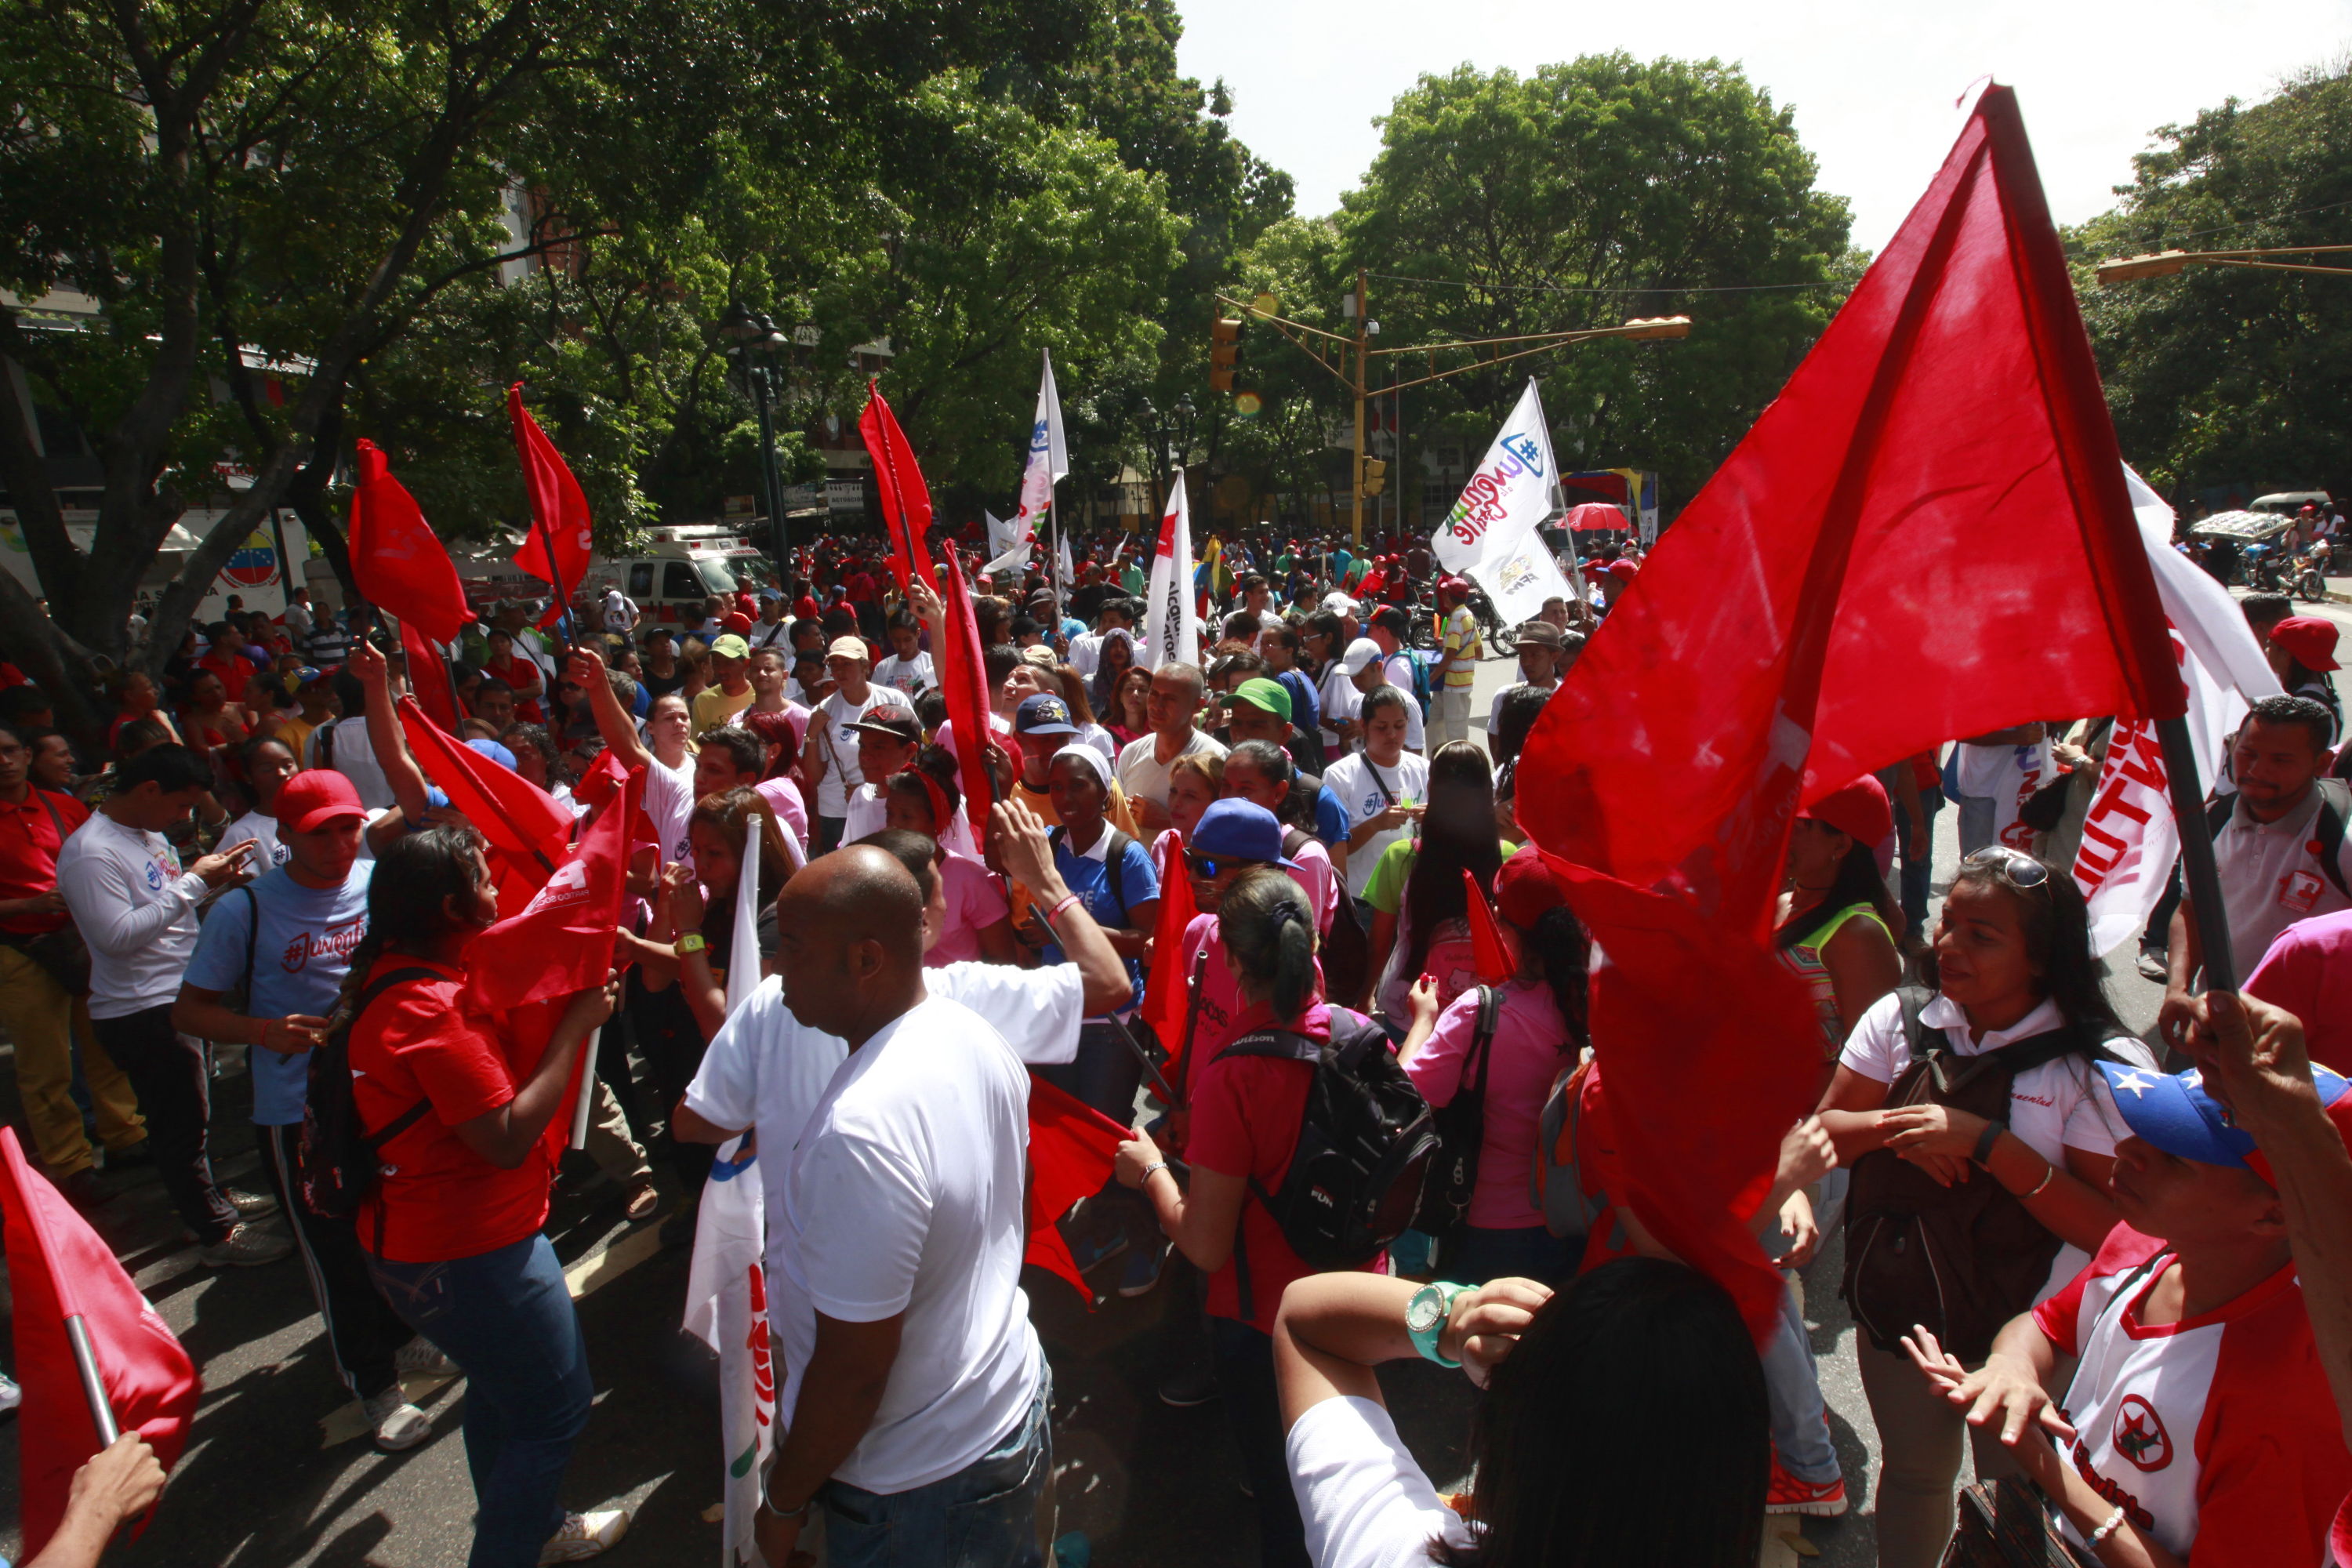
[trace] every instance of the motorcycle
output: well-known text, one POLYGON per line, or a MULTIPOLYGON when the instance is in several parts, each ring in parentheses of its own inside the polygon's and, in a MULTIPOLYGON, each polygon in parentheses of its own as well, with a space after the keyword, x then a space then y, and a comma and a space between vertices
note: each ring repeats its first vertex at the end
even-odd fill
POLYGON ((2289 569, 2293 595, 2310 603, 2323 603, 2328 598, 2325 574, 2333 552, 2321 545, 2315 544, 2296 558, 2289 569))
POLYGON ((1483 642, 1496 654, 1503 658, 1516 655, 1517 626, 1501 622, 1489 597, 1484 591, 1473 586, 1465 602, 1478 619, 1483 642))

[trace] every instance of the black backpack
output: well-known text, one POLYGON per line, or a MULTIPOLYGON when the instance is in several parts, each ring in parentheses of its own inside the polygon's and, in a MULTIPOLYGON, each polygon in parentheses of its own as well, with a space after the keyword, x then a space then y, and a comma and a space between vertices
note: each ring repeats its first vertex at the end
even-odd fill
MULTIPOLYGON (((2063 1243, 2013 1195, 1980 1169, 1949 1188, 1883 1147, 1853 1162, 1846 1207, 1846 1251, 1842 1291, 1858 1326, 1879 1350, 1895 1353, 1914 1324, 1927 1325, 1951 1353, 1969 1363, 1983 1358, 2001 1326, 2031 1307, 2063 1243)), ((1970 1058, 1952 1051, 1942 1029, 1924 1025, 1920 1012, 1931 994, 1920 987, 1897 991, 1911 1061, 1889 1086, 1885 1107, 1936 1103, 2006 1121, 2015 1076, 2067 1055, 2078 1055, 2089 1073, 2100 1059, 2124 1065, 2100 1035, 2070 1024, 1970 1058)))
POLYGON ((345 1022, 332 1029, 310 1056, 304 1117, 297 1157, 297 1184, 303 1203, 315 1215, 332 1219, 352 1218, 380 1177, 378 1150, 418 1120, 429 1108, 429 1100, 421 1098, 373 1136, 364 1131, 355 1109, 349 1050, 349 1035, 367 1008, 392 985, 413 980, 436 978, 436 972, 422 967, 403 967, 371 979, 360 993, 345 1022))
POLYGON ((1484 1101, 1492 1047, 1502 1001, 1498 988, 1482 984, 1476 988, 1478 1003, 1475 1037, 1463 1060, 1458 1088, 1447 1104, 1432 1109, 1433 1121, 1440 1141, 1440 1150, 1429 1163, 1421 1204, 1412 1227, 1433 1237, 1443 1247, 1456 1238, 1467 1223, 1469 1207, 1477 1182, 1484 1135, 1484 1101))
MULTIPOLYGON (((1107 885, 1118 905, 1123 921, 1130 907, 1125 892, 1123 862, 1126 847, 1136 841, 1115 826, 1105 824, 1109 838, 1105 847, 1105 869, 1107 885)), ((1058 850, 1066 837, 1066 828, 1057 824, 1048 830, 1049 848, 1058 850)))
MULTIPOLYGON (((2347 899, 2352 899, 2352 887, 2347 887, 2339 861, 2341 847, 2347 834, 2347 815, 2352 815, 2352 788, 2340 779, 2323 777, 2314 782, 2321 801, 2313 821, 2310 849, 2321 872, 2347 899)), ((2233 794, 2221 796, 2206 805, 2209 834, 2217 841, 2233 816, 2237 798, 2233 794)))
MULTIPOLYGON (((1360 1015, 1334 1008, 1328 1042, 1316 1042, 1293 1031, 1276 1028, 1246 1033, 1225 1046, 1216 1058, 1257 1057, 1306 1061, 1315 1069, 1295 1150, 1278 1187, 1271 1193, 1253 1177, 1249 1191, 1271 1213, 1289 1245, 1310 1268, 1318 1270, 1356 1268, 1375 1257, 1412 1223, 1421 1200, 1428 1163, 1440 1147, 1432 1112, 1398 1062, 1385 1029, 1360 1015)), ((1241 1315, 1255 1317, 1246 1249, 1237 1234, 1235 1255, 1241 1315)))

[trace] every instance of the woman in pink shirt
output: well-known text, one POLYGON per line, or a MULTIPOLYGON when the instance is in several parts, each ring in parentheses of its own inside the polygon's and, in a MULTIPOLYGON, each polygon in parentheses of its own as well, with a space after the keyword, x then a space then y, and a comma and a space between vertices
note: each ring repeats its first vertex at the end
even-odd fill
MULTIPOLYGON (((936 862, 947 913, 940 936, 923 955, 926 967, 940 967, 955 962, 980 960, 1008 964, 1017 961, 1017 946, 1005 895, 996 878, 982 863, 940 846, 936 862)), ((961 801, 956 761, 939 746, 926 746, 913 764, 889 776, 885 792, 886 826, 918 833, 937 844, 958 816, 961 801)))
POLYGON ((1506 942, 1517 952, 1517 973, 1498 990, 1492 1038, 1477 1047, 1481 987, 1472 986, 1441 1010, 1435 982, 1425 974, 1411 989, 1412 1023, 1399 1054, 1401 1065, 1432 1106, 1441 1108, 1483 1079, 1483 1140, 1467 1220, 1444 1265, 1446 1278, 1471 1284, 1504 1277, 1524 1277, 1556 1284, 1574 1274, 1577 1258, 1547 1230, 1528 1186, 1542 1109, 1554 1080, 1589 1042, 1585 1010, 1589 940, 1534 846, 1520 848, 1496 873, 1495 888, 1506 942))

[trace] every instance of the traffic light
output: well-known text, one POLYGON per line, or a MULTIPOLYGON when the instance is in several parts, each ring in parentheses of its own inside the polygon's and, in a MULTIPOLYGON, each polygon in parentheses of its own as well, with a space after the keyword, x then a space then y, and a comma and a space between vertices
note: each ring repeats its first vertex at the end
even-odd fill
POLYGON ((1238 320, 1220 317, 1213 324, 1213 338, 1210 378, 1213 388, 1219 391, 1231 391, 1233 387, 1241 323, 1238 320))
POLYGON ((1381 494, 1385 485, 1386 461, 1375 458, 1365 458, 1364 463, 1363 493, 1367 496, 1375 496, 1381 494))

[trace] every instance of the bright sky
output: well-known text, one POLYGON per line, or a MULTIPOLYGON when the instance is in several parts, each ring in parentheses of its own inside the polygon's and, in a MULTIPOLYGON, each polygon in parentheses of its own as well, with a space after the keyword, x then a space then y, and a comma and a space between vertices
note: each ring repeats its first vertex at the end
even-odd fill
POLYGON ((1890 237, 1939 164, 1961 122, 1953 102, 1985 72, 2016 89, 2055 217, 2073 224, 2108 208, 2155 126, 2185 121, 2230 96, 2260 99, 2297 68, 2337 57, 2352 41, 2352 0, 1982 0, 1974 5, 1901 0, 1640 0, 1608 5, 1533 0, 1178 0, 1185 28, 1180 65, 1205 84, 1222 76, 1237 98, 1233 129, 1254 151, 1295 176, 1301 213, 1326 214, 1360 181, 1380 145, 1373 121, 1423 72, 1444 73, 1459 63, 1528 71, 1544 63, 1622 48, 1641 59, 1669 56, 1736 61, 1780 104, 1793 104, 1800 137, 1819 160, 1819 186, 1851 198, 1856 243, 1874 251, 1890 237))

